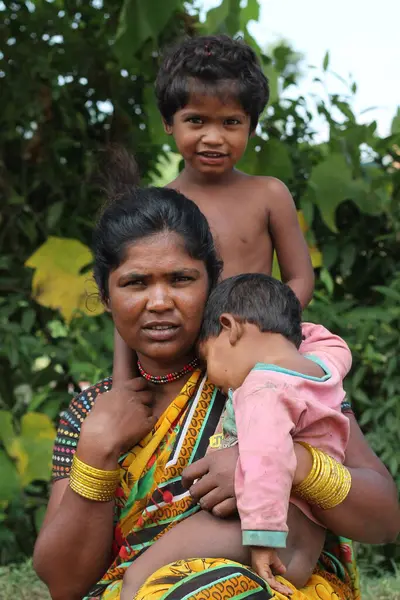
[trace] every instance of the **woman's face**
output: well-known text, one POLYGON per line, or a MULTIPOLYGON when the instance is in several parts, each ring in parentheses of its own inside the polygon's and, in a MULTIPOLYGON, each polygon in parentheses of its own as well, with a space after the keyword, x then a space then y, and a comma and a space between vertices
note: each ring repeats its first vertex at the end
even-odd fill
POLYGON ((177 234, 167 231, 140 240, 131 244, 126 248, 124 260, 109 276, 109 296, 108 307, 111 312, 116 328, 127 344, 141 356, 155 361, 161 366, 167 366, 186 356, 192 349, 198 334, 208 293, 209 282, 205 265, 202 261, 191 258, 186 252, 182 238, 177 234))

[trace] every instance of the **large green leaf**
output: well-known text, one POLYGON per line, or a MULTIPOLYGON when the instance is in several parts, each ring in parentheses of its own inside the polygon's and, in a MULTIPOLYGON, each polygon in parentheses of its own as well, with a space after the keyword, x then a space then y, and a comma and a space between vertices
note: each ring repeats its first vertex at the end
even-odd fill
POLYGON ((13 463, 7 455, 5 451, 0 449, 0 478, 1 482, 0 489, 0 505, 4 502, 8 503, 21 491, 21 487, 18 473, 13 463))
POLYGON ((281 180, 287 184, 293 176, 293 165, 287 145, 277 139, 273 138, 264 143, 260 152, 258 162, 260 170, 258 175, 273 176, 281 180))
POLYGON ((258 21, 260 12, 260 5, 259 0, 247 0, 246 6, 242 8, 240 15, 240 29, 244 31, 247 27, 248 23, 251 21, 258 21))
POLYGON ((8 450, 15 436, 14 429, 12 421, 12 415, 10 411, 0 410, 0 441, 4 446, 8 450))
POLYGON ((391 126, 391 133, 392 135, 396 134, 400 134, 400 107, 398 107, 397 112, 394 118, 393 119, 391 126))
POLYGON ((343 156, 339 154, 331 154, 322 162, 312 169, 309 184, 308 194, 318 207, 325 223, 332 231, 337 232, 335 220, 335 215, 337 207, 345 200, 351 197, 352 184, 353 184, 351 171, 343 156))
POLYGON ((142 0, 124 0, 120 15, 117 33, 114 46, 114 50, 121 64, 126 66, 132 64, 136 52, 150 39, 156 40, 163 30, 174 13, 183 6, 182 0, 171 0, 158 2, 142 0))
POLYGON ((240 0, 223 0, 220 5, 208 11, 206 17, 205 26, 207 33, 211 34, 218 33, 227 33, 234 36, 241 28, 241 17, 240 0))
POLYGON ((148 120, 147 126, 148 126, 152 140, 156 143, 169 143, 169 138, 164 129, 162 119, 157 104, 153 84, 147 84, 144 90, 144 94, 145 108, 148 120))

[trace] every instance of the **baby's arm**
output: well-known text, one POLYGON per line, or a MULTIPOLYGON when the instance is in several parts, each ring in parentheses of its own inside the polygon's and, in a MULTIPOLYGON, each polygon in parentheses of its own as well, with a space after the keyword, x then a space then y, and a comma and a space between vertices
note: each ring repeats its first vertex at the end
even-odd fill
POLYGON ((233 399, 239 447, 239 455, 235 481, 237 504, 243 531, 243 545, 285 548, 288 528, 286 523, 290 495, 296 464, 292 436, 299 418, 305 409, 305 403, 299 398, 291 399, 292 389, 287 393, 285 386, 286 381, 281 374, 268 371, 264 376, 264 372, 254 373, 252 378, 234 393, 233 399))
POLYGON ((274 573, 278 575, 283 575, 287 572, 285 567, 279 558, 276 549, 265 547, 251 547, 251 565, 254 571, 268 583, 271 588, 282 594, 290 595, 294 592, 289 588, 276 580, 274 573))
POLYGON ((269 177, 266 181, 270 210, 269 223, 269 230, 277 256, 281 274, 283 281, 290 286, 297 296, 303 308, 307 306, 312 298, 314 287, 314 273, 307 244, 300 227, 294 202, 290 193, 282 181, 269 177))

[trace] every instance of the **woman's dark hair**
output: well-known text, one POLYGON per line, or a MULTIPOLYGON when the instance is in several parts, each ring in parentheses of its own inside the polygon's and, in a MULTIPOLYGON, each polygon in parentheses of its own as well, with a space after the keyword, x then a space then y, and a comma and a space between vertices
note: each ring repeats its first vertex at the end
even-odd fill
POLYGON ((222 330, 220 318, 223 313, 229 313, 239 320, 256 325, 263 332, 279 333, 294 344, 298 348, 302 341, 301 317, 302 311, 300 303, 296 296, 290 287, 270 276, 259 273, 254 273, 231 277, 218 284, 211 293, 206 305, 200 334, 199 342, 205 341, 209 338, 218 336, 222 330))
POLYGON ((172 48, 165 56, 156 79, 156 93, 159 109, 163 118, 168 124, 172 124, 174 114, 188 104, 191 93, 213 94, 224 98, 233 97, 239 102, 246 114, 250 116, 252 131, 256 127, 261 113, 267 104, 269 96, 268 81, 252 48, 240 40, 233 39, 226 35, 193 37, 172 48))
POLYGON ((110 162, 111 168, 107 171, 105 189, 108 194, 108 202, 103 208, 93 234, 94 268, 94 277, 103 301, 107 300, 109 295, 108 280, 110 273, 119 266, 124 259, 127 246, 149 236, 166 231, 174 232, 182 238, 187 253, 193 258, 204 262, 208 274, 210 289, 217 283, 223 264, 218 258, 207 220, 195 203, 174 189, 150 187, 144 188, 137 187, 138 173, 135 161, 125 151, 114 148, 111 153, 110 162))

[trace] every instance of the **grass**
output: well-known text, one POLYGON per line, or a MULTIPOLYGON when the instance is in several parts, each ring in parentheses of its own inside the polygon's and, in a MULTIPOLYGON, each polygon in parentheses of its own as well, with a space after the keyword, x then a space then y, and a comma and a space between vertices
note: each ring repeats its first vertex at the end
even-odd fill
MULTIPOLYGON (((0 567, 0 600, 50 600, 50 596, 47 591, 45 586, 38 580, 32 568, 32 564, 29 560, 27 563, 21 565, 5 567, 0 567)), ((398 575, 385 578, 368 578, 362 575, 362 600, 400 600, 400 572, 398 575)))
POLYGON ((50 596, 45 585, 40 582, 34 572, 30 560, 26 563, 14 566, 0 567, 0 600, 50 600, 50 596))

